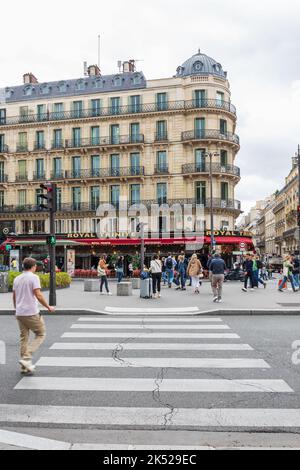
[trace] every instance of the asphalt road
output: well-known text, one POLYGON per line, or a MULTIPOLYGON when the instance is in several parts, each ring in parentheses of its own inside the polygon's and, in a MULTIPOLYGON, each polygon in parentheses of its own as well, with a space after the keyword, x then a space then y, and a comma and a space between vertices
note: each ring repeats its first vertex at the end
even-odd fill
POLYGON ((186 445, 186 433, 190 433, 188 443, 197 445, 230 446, 236 435, 235 445, 274 446, 300 446, 300 366, 292 361, 293 343, 300 340, 299 317, 243 317, 227 316, 223 318, 171 317, 134 316, 83 318, 67 316, 46 317, 47 339, 35 358, 39 366, 35 377, 21 378, 18 365, 18 333, 14 317, 1 316, 0 340, 6 343, 6 365, 0 365, 0 428, 61 441, 80 443, 145 445, 160 443, 186 445), (262 432, 264 438, 255 440, 252 432, 258 437, 262 432))

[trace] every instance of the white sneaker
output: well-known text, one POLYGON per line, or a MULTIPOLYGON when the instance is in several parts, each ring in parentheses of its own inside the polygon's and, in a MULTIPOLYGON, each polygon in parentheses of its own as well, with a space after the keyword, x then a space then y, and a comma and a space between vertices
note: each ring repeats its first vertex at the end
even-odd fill
POLYGON ((217 303, 222 303, 222 299, 218 299, 217 303))
POLYGON ((242 290, 243 292, 247 292, 249 291, 245 288, 243 288, 242 290))
POLYGON ((112 296, 113 294, 110 292, 107 293, 108 296, 112 296))
POLYGON ((19 363, 22 367, 24 371, 24 369, 28 372, 33 373, 35 371, 35 367, 32 363, 32 361, 28 360, 22 360, 22 358, 19 362, 19 363))
POLYGON ((218 296, 214 297, 213 302, 215 302, 215 304, 218 300, 218 297, 216 297, 218 296))
POLYGON ((161 298, 161 294, 158 294, 158 298, 161 298))

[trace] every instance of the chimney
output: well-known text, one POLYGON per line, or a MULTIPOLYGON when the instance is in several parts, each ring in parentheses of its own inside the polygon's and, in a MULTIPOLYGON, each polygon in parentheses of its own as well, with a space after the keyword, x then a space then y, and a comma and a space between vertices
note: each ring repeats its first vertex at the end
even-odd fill
POLYGON ((31 73, 27 73, 23 75, 23 83, 26 84, 37 84, 38 82, 37 78, 31 73))
POLYGON ((135 64, 135 60, 131 60, 123 62, 123 73, 135 72, 136 68, 135 64))
POLYGON ((101 76, 101 72, 99 67, 97 66, 99 65, 92 65, 88 67, 88 74, 90 77, 95 76, 101 76))

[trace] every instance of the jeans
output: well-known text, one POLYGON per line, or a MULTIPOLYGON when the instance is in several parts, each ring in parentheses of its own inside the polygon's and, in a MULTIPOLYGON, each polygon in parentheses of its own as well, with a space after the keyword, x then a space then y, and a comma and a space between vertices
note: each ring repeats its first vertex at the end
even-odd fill
POLYGON ((100 290, 101 294, 102 292, 104 284, 105 286, 107 293, 109 293, 108 281, 107 276, 101 276, 100 285, 100 290))
POLYGON ((122 271, 117 271, 117 279, 119 284, 122 280, 124 275, 124 272, 122 271))
POLYGON ((186 285, 186 275, 185 271, 180 271, 179 274, 179 278, 180 284, 182 289, 184 289, 186 285))
POLYGON ((290 280, 294 293, 296 290, 295 286, 294 281, 293 275, 287 275, 289 276, 284 276, 279 286, 279 290, 282 290, 285 284, 289 280, 290 280))
POLYGON ((248 287, 248 281, 250 278, 250 283, 252 290, 254 287, 254 283, 253 272, 247 272, 245 276, 245 279, 244 286, 246 290, 248 287))
POLYGON ((152 274, 153 288, 153 292, 154 296, 157 292, 160 293, 161 291, 161 286, 162 274, 160 273, 154 273, 152 274))
POLYGON ((258 285, 259 283, 263 285, 264 285, 264 282, 259 275, 259 271, 257 270, 258 271, 253 271, 253 281, 254 287, 258 287, 258 285))
POLYGON ((166 272, 169 286, 170 284, 171 286, 174 280, 174 270, 172 269, 168 269, 167 267, 166 272))
POLYGON ((299 274, 295 274, 293 275, 294 281, 294 285, 299 288, 300 286, 300 281, 299 274))

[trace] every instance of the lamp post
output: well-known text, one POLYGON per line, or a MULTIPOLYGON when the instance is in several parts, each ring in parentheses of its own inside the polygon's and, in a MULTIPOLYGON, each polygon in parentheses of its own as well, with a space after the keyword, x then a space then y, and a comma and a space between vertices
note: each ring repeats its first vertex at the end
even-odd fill
POLYGON ((218 157, 220 153, 216 152, 209 152, 205 154, 205 157, 209 157, 209 169, 210 189, 210 216, 211 236, 211 241, 210 248, 211 254, 213 254, 215 247, 214 228, 214 224, 213 203, 213 186, 212 165, 212 158, 214 157, 218 157))

